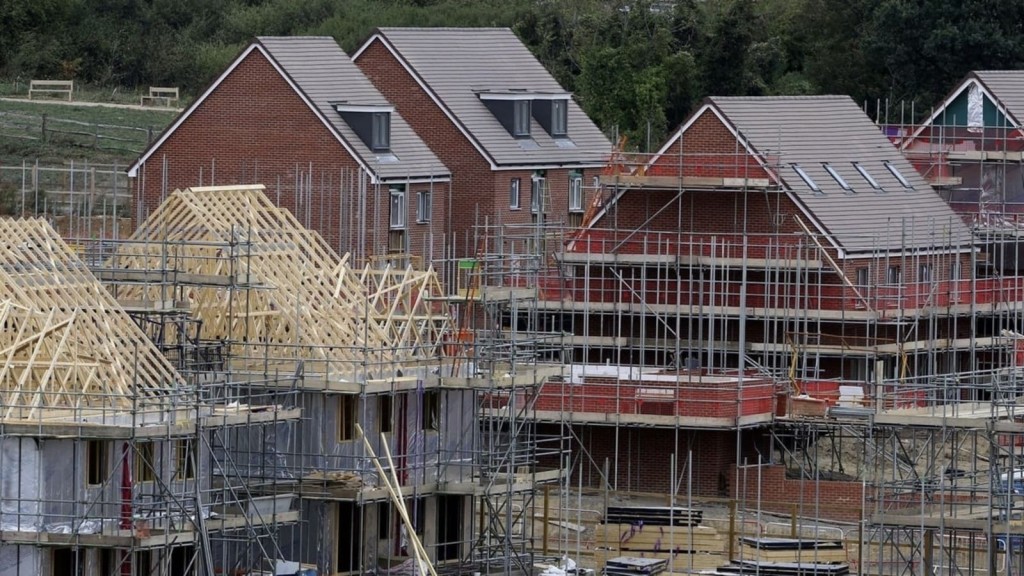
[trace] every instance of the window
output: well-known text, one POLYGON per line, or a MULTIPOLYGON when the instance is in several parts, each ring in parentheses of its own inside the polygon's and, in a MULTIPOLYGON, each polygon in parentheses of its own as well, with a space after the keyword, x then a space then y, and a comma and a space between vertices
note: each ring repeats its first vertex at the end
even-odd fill
POLYGON ((422 424, 424 430, 439 430, 440 395, 438 390, 428 390, 424 392, 422 399, 422 424))
POLYGON ((886 161, 884 164, 891 174, 895 177, 902 187, 906 189, 913 189, 913 187, 892 163, 886 161))
POLYGON ((390 113, 384 112, 375 112, 372 116, 372 144, 371 146, 374 151, 385 151, 390 149, 390 113))
POLYGON ((390 192, 390 227, 394 229, 397 228, 405 228, 406 224, 406 216, 407 212, 406 205, 406 197, 404 189, 392 188, 390 192))
POLYGON ((392 503, 389 501, 377 503, 378 527, 378 538, 382 540, 388 539, 391 537, 392 519, 392 503))
POLYGON ((150 482, 155 480, 155 451, 153 442, 142 442, 135 445, 133 468, 133 480, 136 482, 150 482))
POLYGON ((430 222, 432 209, 431 195, 431 191, 419 191, 417 194, 417 222, 422 223, 430 222))
POLYGON ((822 165, 829 174, 839 185, 842 189, 849 192, 853 191, 851 186, 847 182, 831 165, 826 163, 822 165))
POLYGON ((378 397, 378 428, 380 433, 389 433, 393 431, 393 412, 392 408, 393 404, 391 396, 382 395, 378 397))
POLYGON ((518 178, 514 178, 510 180, 509 197, 509 205, 511 209, 517 209, 521 208, 520 190, 521 180, 518 178))
POLYGON ((514 100, 513 128, 513 135, 516 137, 530 137, 531 108, 531 100, 514 100))
POLYGON ((898 265, 890 265, 887 271, 886 282, 889 284, 897 284, 901 283, 902 277, 901 267, 898 265))
POLYGON ((930 282, 932 279, 932 264, 920 264, 918 268, 918 282, 930 282))
POLYGON ((339 442, 349 441, 355 439, 355 428, 357 412, 358 396, 342 395, 338 397, 338 423, 337 436, 339 442))
POLYGON ((792 168, 811 190, 816 193, 821 193, 821 189, 805 171, 799 165, 793 164, 792 168))
POLYGON ((543 200, 543 191, 545 183, 545 178, 541 175, 535 175, 531 178, 531 211, 535 213, 542 212, 545 207, 543 200))
POLYGON ((953 261, 950 265, 950 288, 951 298, 955 301, 959 299, 960 293, 960 284, 959 280, 961 279, 961 263, 958 261, 953 261))
POLYGON ((87 484, 92 485, 98 485, 103 483, 106 477, 107 471, 107 443, 102 441, 93 440, 87 442, 86 447, 87 479, 87 484))
POLYGON ((179 440, 176 444, 176 469, 178 479, 191 479, 195 478, 195 458, 194 445, 191 440, 179 440))
POLYGON ((861 164, 857 163, 853 163, 854 167, 871 187, 876 190, 881 190, 881 187, 878 183, 873 177, 861 164))
POLYGON ((868 287, 870 283, 870 267, 859 267, 856 271, 857 286, 862 287, 868 287))
POLYGON ((572 211, 579 212, 583 211, 583 181, 582 176, 575 174, 570 176, 569 187, 569 210, 572 211))
POLYGON ((567 100, 551 100, 551 135, 557 137, 567 135, 567 100))

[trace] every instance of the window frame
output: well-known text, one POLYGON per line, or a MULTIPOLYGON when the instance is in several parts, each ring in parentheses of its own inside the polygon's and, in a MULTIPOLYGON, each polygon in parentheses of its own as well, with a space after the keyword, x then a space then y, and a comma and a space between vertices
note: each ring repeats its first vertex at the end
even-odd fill
POLYGON ((560 99, 551 100, 551 135, 554 137, 567 137, 567 124, 568 100, 560 99))
POLYGON ((337 405, 338 412, 336 429, 338 442, 346 442, 356 440, 356 432, 355 427, 358 410, 358 396, 342 394, 338 396, 337 405))
POLYGON ((847 192, 854 192, 853 188, 843 176, 839 174, 837 170, 833 166, 828 163, 822 163, 823 167, 826 171, 840 187, 842 189, 847 192))
POLYGON ((526 138, 531 136, 532 105, 532 101, 527 99, 513 100, 513 136, 517 138, 526 138))
POLYGON ((441 404, 440 391, 435 389, 425 390, 422 396, 421 417, 421 423, 423 431, 438 431, 440 422, 440 410, 441 404))
POLYGON ((892 264, 888 266, 886 273, 886 283, 889 285, 898 285, 902 283, 902 267, 898 264, 892 264))
POLYGON ((521 201, 521 178, 513 178, 510 180, 509 193, 509 209, 518 210, 522 208, 521 201))
POLYGON ((132 479, 134 483, 155 482, 157 474, 155 470, 157 466, 156 457, 156 449, 153 442, 149 441, 147 442, 137 442, 133 449, 133 470, 132 479))
POLYGON ((394 398, 386 394, 381 394, 377 400, 377 406, 378 432, 382 434, 392 433, 394 430, 394 398))
POLYGON ((545 176, 537 175, 531 176, 531 188, 530 209, 531 213, 537 214, 543 212, 543 204, 542 199, 545 176))
POLYGON ((107 476, 109 457, 109 447, 107 442, 102 440, 90 440, 86 442, 86 486, 99 486, 103 484, 107 476))
POLYGON ((406 192, 404 189, 392 188, 389 191, 389 227, 393 230, 404 230, 407 226, 407 221, 408 209, 406 192))
POLYGON ((866 167, 861 164, 857 162, 852 162, 853 165, 858 172, 871 188, 881 191, 882 189, 881 185, 877 181, 868 171, 866 167))
POLYGON ((417 206, 416 223, 429 223, 431 220, 432 204, 431 191, 427 190, 417 191, 417 206))
POLYGON ((373 112, 371 115, 371 149, 376 152, 381 151, 390 151, 390 112, 373 112))
POLYGON ((809 188, 816 194, 824 194, 821 188, 801 166, 797 164, 791 164, 791 166, 794 171, 809 188))
POLYGON ((913 186, 910 183, 902 173, 898 169, 892 162, 886 161, 885 160, 884 164, 887 169, 904 189, 910 190, 914 190, 913 186))
POLYGON ((574 174, 569 178, 568 208, 569 212, 584 212, 583 176, 579 174, 574 174))
POLYGON ((191 480, 196 478, 196 463, 195 444, 192 439, 180 439, 175 442, 175 477, 179 480, 191 480))

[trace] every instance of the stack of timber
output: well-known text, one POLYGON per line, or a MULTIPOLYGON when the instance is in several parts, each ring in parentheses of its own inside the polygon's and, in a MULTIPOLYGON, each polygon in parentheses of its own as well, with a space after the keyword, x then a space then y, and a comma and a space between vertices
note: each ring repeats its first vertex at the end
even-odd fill
POLYGON ((605 516, 604 523, 609 524, 622 524, 668 526, 696 526, 700 524, 702 519, 702 511, 681 507, 642 507, 608 506, 605 516))
POLYGON ((616 557, 608 559, 603 572, 606 576, 655 576, 664 572, 667 567, 667 561, 663 560, 632 557, 616 557))
POLYGON ((820 564, 845 563, 848 559, 842 542, 831 540, 809 540, 782 538, 758 538, 742 537, 740 541, 741 547, 738 557, 744 560, 762 562, 800 563, 805 562, 820 564))
POLYGON ((699 525, 702 517, 702 511, 683 508, 647 507, 609 507, 602 523, 595 527, 595 560, 599 568, 618 556, 666 561, 672 573, 711 569, 729 563, 724 551, 728 548, 727 537, 713 528, 699 525))
POLYGON ((845 563, 832 564, 807 562, 791 563, 780 562, 776 563, 769 562, 735 561, 728 566, 717 569, 713 574, 725 575, 746 574, 757 574, 763 576, 845 576, 850 574, 849 565, 845 563))
POLYGON ((332 483, 336 488, 357 490, 363 488, 363 479, 359 474, 346 471, 327 471, 317 470, 306 476, 306 480, 311 481, 316 481, 332 483))

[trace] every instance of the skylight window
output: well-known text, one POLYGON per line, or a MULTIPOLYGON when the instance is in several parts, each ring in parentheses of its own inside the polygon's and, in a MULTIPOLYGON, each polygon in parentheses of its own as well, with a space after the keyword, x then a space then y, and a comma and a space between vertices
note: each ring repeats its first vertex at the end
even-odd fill
POLYGON ((821 193, 821 189, 807 173, 803 169, 803 168, 796 164, 791 164, 792 168, 805 183, 810 189, 816 193, 821 193))
POLYGON ((879 184, 869 172, 861 164, 854 162, 853 165, 855 168, 869 185, 876 190, 881 190, 881 186, 879 184))
POLYGON ((895 177, 902 187, 906 189, 913 189, 913 186, 909 182, 899 171, 893 164, 889 162, 884 162, 885 165, 891 174, 895 177))
POLYGON ((854 190, 852 188, 842 176, 830 165, 824 162, 823 167, 829 174, 839 185, 845 191, 851 192, 854 190))

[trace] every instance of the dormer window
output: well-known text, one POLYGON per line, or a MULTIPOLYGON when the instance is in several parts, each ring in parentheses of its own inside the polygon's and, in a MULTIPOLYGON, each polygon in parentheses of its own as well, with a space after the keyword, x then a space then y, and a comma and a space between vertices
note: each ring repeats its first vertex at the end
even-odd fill
POLYGON ((373 112, 372 129, 372 141, 371 148, 375 151, 385 151, 390 150, 390 113, 386 112, 373 112))
POLYGON ((371 151, 379 153, 390 151, 390 127, 392 114, 394 110, 392 106, 342 104, 334 104, 337 111, 356 135, 371 151))
POLYGON ((493 115, 512 136, 523 141, 519 144, 525 147, 533 136, 531 125, 534 120, 552 137, 560 142, 568 140, 568 128, 567 124, 569 97, 567 93, 532 92, 524 90, 504 90, 502 91, 480 91, 476 93, 481 101, 493 115))
POLYGON ((551 100, 551 128, 550 132, 553 137, 565 137, 567 134, 567 100, 551 100))
POLYGON ((514 100, 513 135, 517 137, 530 137, 531 104, 531 100, 514 100))

